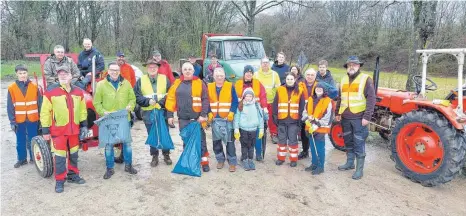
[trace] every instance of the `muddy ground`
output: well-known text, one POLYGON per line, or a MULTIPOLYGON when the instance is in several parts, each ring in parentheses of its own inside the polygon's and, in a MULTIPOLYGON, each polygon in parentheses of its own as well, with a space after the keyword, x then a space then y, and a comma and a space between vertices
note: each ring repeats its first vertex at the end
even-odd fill
MULTIPOLYGON (((219 170, 215 169, 215 158, 211 155, 211 172, 203 174, 200 178, 181 175, 171 173, 173 166, 168 166, 161 162, 157 168, 150 168, 151 159, 148 148, 144 143, 147 136, 143 123, 139 121, 132 130, 133 142, 133 162, 139 173, 133 176, 125 173, 123 165, 116 165, 116 174, 108 181, 102 178, 105 171, 104 157, 99 149, 93 147, 86 152, 80 151, 79 167, 82 175, 88 182, 84 185, 75 185, 65 184, 65 192, 59 195, 54 192, 54 178, 45 179, 39 176, 34 165, 30 164, 17 169, 12 167, 16 160, 15 135, 10 129, 5 107, 7 82, 2 80, 0 110, 1 120, 1 215, 171 215, 345 215, 466 215, 466 177, 462 176, 447 184, 431 188, 427 188, 402 177, 400 172, 395 169, 394 164, 389 158, 390 154, 387 143, 373 133, 368 140, 366 165, 364 179, 357 181, 351 179, 352 171, 341 172, 336 169, 345 159, 345 155, 328 144, 325 173, 315 177, 303 170, 309 164, 309 160, 299 161, 296 168, 289 167, 289 162, 279 168, 274 164, 276 151, 275 145, 268 143, 265 161, 256 164, 257 171, 245 171, 239 167, 236 173, 229 173, 226 168, 219 170)), ((175 163, 180 156, 182 147, 178 129, 170 129, 175 143, 175 149, 171 154, 175 163)), ((209 150, 213 156, 209 131, 207 140, 209 150)), ((237 142, 238 157, 241 151, 237 142)))

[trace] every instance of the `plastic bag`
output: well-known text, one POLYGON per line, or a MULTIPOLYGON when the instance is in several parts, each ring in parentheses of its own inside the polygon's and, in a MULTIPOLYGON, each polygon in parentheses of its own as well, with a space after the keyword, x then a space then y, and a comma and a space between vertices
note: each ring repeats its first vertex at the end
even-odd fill
POLYGON ((94 122, 99 128, 99 148, 103 148, 107 145, 112 145, 122 143, 128 143, 132 142, 130 131, 130 124, 128 118, 128 110, 121 110, 119 111, 113 112, 100 118, 94 122))
POLYGON ((181 131, 180 135, 182 139, 185 144, 185 147, 179 159, 172 172, 173 173, 183 174, 192 176, 201 177, 201 164, 200 166, 201 158, 201 125, 197 122, 193 122, 188 125, 181 131))
POLYGON ((170 150, 174 149, 174 145, 170 135, 169 132, 164 116, 164 111, 159 109, 155 109, 151 111, 150 115, 150 119, 152 123, 152 127, 151 127, 149 135, 146 141, 146 144, 148 144, 153 147, 158 148, 156 149, 170 150))

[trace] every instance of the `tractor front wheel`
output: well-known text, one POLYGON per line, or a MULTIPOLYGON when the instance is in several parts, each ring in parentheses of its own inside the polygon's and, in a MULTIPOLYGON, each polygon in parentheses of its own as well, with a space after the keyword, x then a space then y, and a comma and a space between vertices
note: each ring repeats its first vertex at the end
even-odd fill
POLYGON ((423 110, 421 111, 413 111, 405 114, 398 118, 394 129, 392 133, 391 145, 392 149, 392 155, 396 163, 396 167, 402 172, 404 176, 415 182, 419 182, 424 186, 433 186, 451 181, 460 171, 465 154, 465 150, 462 146, 464 141, 462 135, 449 123, 445 117, 434 111, 423 110))
POLYGON ((344 152, 345 148, 343 136, 343 132, 341 124, 341 122, 334 122, 333 124, 332 122, 331 130, 329 136, 331 142, 333 146, 337 149, 344 152))
POLYGON ((49 145, 47 141, 44 140, 42 136, 36 136, 32 138, 31 142, 34 159, 36 168, 39 173, 43 178, 47 178, 51 176, 53 173, 53 162, 51 150, 49 145))

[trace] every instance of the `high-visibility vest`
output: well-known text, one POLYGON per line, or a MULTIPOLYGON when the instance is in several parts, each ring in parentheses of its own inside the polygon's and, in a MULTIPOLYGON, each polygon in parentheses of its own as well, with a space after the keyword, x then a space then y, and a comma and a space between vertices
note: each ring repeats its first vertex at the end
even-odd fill
MULTIPOLYGON (((311 115, 316 119, 320 119, 322 118, 330 103, 331 103, 331 99, 328 97, 321 98, 314 109, 314 105, 313 98, 311 95, 308 99, 307 110, 308 115, 311 116, 311 115)), ((315 132, 322 133, 329 133, 330 131, 330 126, 326 125, 328 126, 322 126, 318 128, 315 132)), ((305 129, 308 131, 309 127, 306 125, 305 129)))
POLYGON ((367 80, 369 76, 365 74, 361 73, 353 80, 353 82, 349 84, 349 79, 348 75, 343 77, 341 83, 341 103, 339 111, 339 114, 342 114, 348 107, 352 113, 359 113, 365 111, 366 107, 366 98, 364 94, 365 85, 367 80))
MULTIPOLYGON (((200 113, 202 110, 202 104, 201 100, 202 90, 202 81, 199 79, 193 79, 192 82, 192 108, 194 112, 200 113)), ((169 89, 166 100, 165 107, 168 111, 173 112, 177 111, 176 96, 176 91, 179 86, 182 80, 178 79, 177 78, 174 82, 173 86, 169 89)))
MULTIPOLYGON (((157 98, 156 102, 160 101, 163 97, 165 97, 167 89, 166 90, 167 84, 167 78, 166 76, 162 74, 158 74, 157 77, 156 92, 158 93, 154 93, 154 91, 152 87, 152 84, 150 80, 149 75, 145 75, 141 77, 141 91, 144 97, 156 100, 157 98)), ((147 111, 155 109, 155 106, 150 106, 146 107, 141 107, 141 109, 147 111)))
MULTIPOLYGON (((243 99, 242 98, 244 87, 244 82, 241 78, 241 80, 236 81, 235 86, 235 90, 238 96, 238 100, 239 102, 243 99)), ((260 82, 256 79, 252 79, 252 86, 255 96, 255 100, 258 101, 260 100, 260 82)))
POLYGON ((306 81, 304 81, 299 83, 299 87, 302 88, 303 92, 303 95, 305 99, 305 102, 308 103, 308 98, 314 95, 315 87, 317 86, 318 82, 316 81, 314 81, 313 85, 311 87, 311 92, 308 92, 308 87, 307 89, 306 81))
POLYGON ((37 122, 39 119, 38 106, 37 102, 38 88, 34 83, 30 82, 29 81, 25 97, 16 82, 11 84, 8 88, 11 97, 15 112, 15 119, 16 123, 21 123, 25 122, 27 117, 29 122, 37 122))
POLYGON ((291 98, 288 98, 288 95, 287 88, 283 86, 281 86, 277 89, 278 99, 278 119, 284 119, 288 117, 289 116, 293 119, 299 119, 299 106, 300 100, 302 93, 302 89, 299 88, 298 94, 294 92, 291 94, 291 98))
POLYGON ((217 112, 221 118, 226 118, 228 115, 230 111, 232 98, 231 91, 232 93, 232 87, 233 87, 232 83, 225 81, 220 91, 220 95, 217 95, 216 87, 216 83, 209 83, 208 86, 208 90, 210 105, 211 111, 213 114, 213 116, 217 116, 217 112))

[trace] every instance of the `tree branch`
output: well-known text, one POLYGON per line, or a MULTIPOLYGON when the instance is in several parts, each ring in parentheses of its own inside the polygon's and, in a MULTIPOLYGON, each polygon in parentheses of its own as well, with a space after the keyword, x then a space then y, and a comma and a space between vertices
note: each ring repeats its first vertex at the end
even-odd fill
POLYGON ((242 10, 242 8, 234 2, 232 0, 233 5, 236 7, 243 17, 247 20, 249 19, 244 13, 242 10))
POLYGON ((269 1, 271 2, 267 2, 259 6, 253 14, 254 16, 258 14, 263 11, 276 6, 280 5, 285 1, 269 1))
POLYGON ((301 3, 299 2, 301 1, 298 2, 290 0, 285 0, 284 2, 292 3, 293 4, 307 8, 314 8, 314 7, 301 3))

